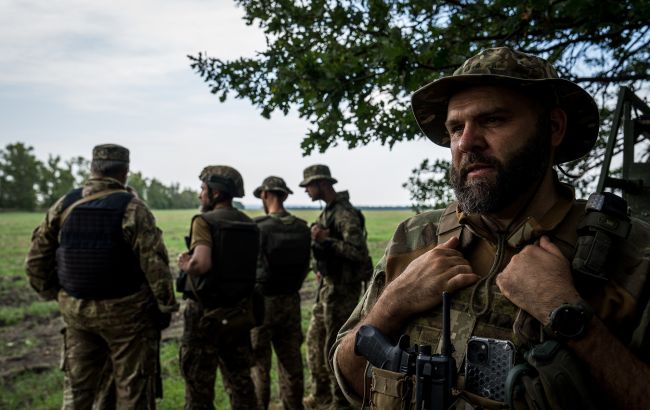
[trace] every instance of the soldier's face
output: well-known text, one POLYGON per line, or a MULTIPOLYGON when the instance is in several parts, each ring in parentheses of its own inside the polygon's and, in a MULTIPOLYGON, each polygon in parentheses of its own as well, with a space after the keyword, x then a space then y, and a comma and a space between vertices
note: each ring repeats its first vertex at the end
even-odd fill
POLYGON ((210 191, 208 186, 204 183, 202 183, 198 198, 200 202, 200 208, 202 212, 206 212, 212 210, 213 206, 214 206, 213 199, 210 195, 210 191))
POLYGON ((308 194, 312 201, 316 201, 322 199, 322 195, 320 187, 320 180, 315 180, 317 181, 313 181, 305 186, 305 192, 308 194))
POLYGON ((511 89, 491 86, 484 86, 467 89, 456 94, 450 99, 446 124, 451 140, 452 159, 451 182, 461 207, 465 212, 476 213, 498 212, 535 186, 549 166, 551 153, 548 114, 533 100, 511 89))

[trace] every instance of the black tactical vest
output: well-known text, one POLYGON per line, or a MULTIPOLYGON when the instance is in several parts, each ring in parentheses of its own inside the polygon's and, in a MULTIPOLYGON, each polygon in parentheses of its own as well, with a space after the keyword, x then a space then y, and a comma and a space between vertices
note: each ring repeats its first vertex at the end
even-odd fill
POLYGON ((305 221, 290 215, 285 217, 263 216, 255 219, 261 232, 262 240, 262 256, 266 262, 263 270, 257 273, 257 284, 262 294, 268 296, 293 293, 299 290, 309 269, 310 255, 310 230, 305 221))
POLYGON ((203 275, 191 277, 192 283, 188 288, 192 291, 187 291, 186 295, 191 298, 198 299, 206 308, 231 307, 236 305, 243 299, 251 296, 254 288, 259 247, 259 231, 256 224, 245 214, 233 208, 221 208, 195 216, 204 219, 210 227, 212 238, 212 266, 210 271, 203 275))
MULTIPOLYGON (((60 235, 60 244, 56 252, 57 275, 60 284, 65 291, 76 298, 87 299, 111 299, 123 297, 139 291, 146 279, 140 267, 139 262, 130 245, 123 238, 122 224, 125 209, 134 196, 127 192, 117 192, 104 197, 83 203, 75 207, 61 226, 60 235)), ((63 210, 81 198, 81 188, 67 194, 63 201, 63 210)))

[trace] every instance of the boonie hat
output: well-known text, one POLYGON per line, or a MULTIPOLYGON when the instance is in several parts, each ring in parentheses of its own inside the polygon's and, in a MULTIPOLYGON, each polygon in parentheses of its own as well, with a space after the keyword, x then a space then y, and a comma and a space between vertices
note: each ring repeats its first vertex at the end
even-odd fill
POLYGON ((300 187, 305 187, 310 183, 316 180, 322 179, 327 180, 333 184, 338 182, 336 179, 331 177, 331 174, 328 166, 320 164, 316 164, 308 167, 304 169, 303 174, 303 180, 299 184, 300 187))
POLYGON ((115 161, 129 163, 129 150, 122 146, 115 144, 102 144, 94 147, 92 153, 92 161, 115 161))
POLYGON ((456 92, 468 86, 492 85, 514 87, 526 94, 527 90, 536 95, 546 95, 567 113, 567 127, 565 136, 560 146, 556 149, 555 163, 559 164, 577 159, 585 155, 591 150, 597 139, 599 127, 599 114, 596 102, 585 90, 573 82, 560 78, 552 65, 545 59, 504 47, 487 49, 469 59, 450 76, 441 78, 426 85, 415 92, 411 99, 413 113, 420 128, 429 139, 438 145, 450 147, 450 138, 445 126, 449 99, 456 92))
POLYGON ((230 193, 234 197, 244 197, 244 190, 243 179, 240 173, 232 167, 224 165, 215 165, 211 166, 206 166, 201 172, 198 178, 209 186, 216 187, 219 189, 224 189, 230 193))
POLYGON ((293 193, 287 186, 285 182, 281 177, 273 176, 269 176, 263 180, 262 185, 256 188, 253 193, 255 197, 260 198, 263 191, 277 191, 282 192, 288 195, 293 193))

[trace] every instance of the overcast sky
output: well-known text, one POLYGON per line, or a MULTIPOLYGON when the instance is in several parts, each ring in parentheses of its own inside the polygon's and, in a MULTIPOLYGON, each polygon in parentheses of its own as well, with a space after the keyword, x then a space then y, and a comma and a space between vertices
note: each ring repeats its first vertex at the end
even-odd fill
POLYGON ((93 145, 110 142, 124 145, 131 149, 131 168, 167 183, 176 182, 196 189, 199 184, 197 176, 203 166, 210 164, 231 164, 243 174, 247 194, 243 199, 244 204, 258 204, 251 191, 268 175, 280 175, 296 193, 287 202, 294 205, 309 204, 307 195, 297 186, 305 166, 315 163, 327 163, 339 182, 335 187, 339 190, 348 189, 355 205, 409 205, 408 192, 400 186, 422 159, 449 156, 448 152, 425 140, 399 144, 390 150, 377 144, 352 150, 342 147, 331 148, 327 153, 303 157, 299 145, 309 125, 295 115, 286 116, 278 113, 269 120, 263 119, 248 101, 231 99, 221 104, 198 75, 191 70, 186 55, 206 50, 211 56, 226 59, 251 56, 265 47, 261 30, 244 25, 242 11, 230 0, 151 0, 98 2, 83 0, 0 0, 0 145, 21 141, 33 146, 37 157, 43 160, 51 153, 66 159, 79 155, 90 158, 93 145))

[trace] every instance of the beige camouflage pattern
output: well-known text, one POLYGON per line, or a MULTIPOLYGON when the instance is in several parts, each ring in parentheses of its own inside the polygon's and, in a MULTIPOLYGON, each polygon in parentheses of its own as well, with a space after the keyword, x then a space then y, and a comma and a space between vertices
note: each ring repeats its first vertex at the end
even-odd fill
POLYGON ((251 329, 251 340, 253 352, 253 366, 251 370, 251 374, 255 387, 259 409, 268 409, 270 400, 270 388, 271 382, 270 373, 272 362, 272 349, 276 352, 277 362, 279 395, 283 408, 289 410, 299 410, 303 409, 304 382, 302 357, 300 349, 303 339, 301 324, 300 295, 296 292, 288 295, 264 296, 264 321, 262 325, 251 329))
POLYGON ((234 184, 235 192, 232 193, 234 197, 241 197, 245 196, 243 179, 241 175, 235 168, 224 165, 213 165, 204 167, 199 176, 199 179, 204 182, 208 183, 211 176, 216 176, 228 179, 234 184))
MULTIPOLYGON (((99 300, 84 300, 75 298, 60 289, 55 269, 55 258, 61 221, 63 197, 48 210, 44 221, 34 231, 30 248, 26 261, 26 270, 31 286, 45 299, 57 299, 65 323, 63 353, 63 369, 65 373, 64 409, 74 409, 89 408, 93 401, 106 399, 105 383, 100 381, 110 376, 104 374, 108 360, 112 358, 117 408, 155 408, 155 396, 153 392, 158 353, 158 331, 154 327, 153 312, 156 306, 161 312, 169 313, 178 309, 174 294, 167 253, 160 230, 156 226, 154 217, 143 202, 135 198, 127 205, 122 226, 125 238, 138 257, 149 286, 138 293, 117 299, 99 300)), ((88 180, 82 192, 83 197, 106 190, 125 189, 120 182, 111 178, 97 178, 88 180)))
POLYGON ((328 353, 333 345, 339 330, 352 312, 357 303, 361 289, 360 271, 368 257, 368 251, 365 232, 359 215, 349 202, 349 195, 347 191, 338 192, 335 201, 328 205, 319 216, 316 223, 330 231, 330 236, 321 243, 314 242, 312 246, 318 269, 324 277, 317 303, 313 306, 313 312, 307 336, 308 363, 312 379, 311 391, 317 402, 322 403, 331 401, 339 408, 345 408, 348 404, 338 386, 327 360, 328 353), (331 267, 336 267, 336 271, 330 271, 331 267))
MULTIPOLYGON (((495 256, 496 240, 491 233, 482 226, 479 219, 456 212, 447 213, 457 219, 456 223, 439 223, 443 211, 439 210, 423 213, 403 221, 398 227, 375 271, 368 289, 339 334, 334 348, 330 353, 337 379, 347 397, 359 407, 362 401, 348 387, 338 371, 336 360, 336 348, 342 340, 374 306, 386 284, 403 272, 410 262, 437 244, 439 234, 441 242, 454 235, 461 239, 461 249, 476 273, 485 278, 495 256)), ((578 287, 579 292, 613 333, 645 362, 650 362, 647 352, 650 347, 650 305, 647 292, 650 276, 650 225, 635 219, 629 238, 618 246, 605 268, 611 278, 605 287, 594 288, 592 282, 578 287)), ((469 303, 474 286, 458 291, 452 298, 452 341, 456 350, 453 354, 459 367, 462 363, 466 341, 472 335, 512 340, 519 350, 540 341, 540 324, 507 300, 494 284, 491 288, 491 303, 481 291, 475 301, 478 305, 489 303, 490 307, 485 315, 478 317, 472 314, 469 303)), ((542 221, 543 233, 548 234, 569 260, 572 256, 577 224, 584 211, 584 203, 575 203, 564 188, 565 194, 555 208, 542 221)), ((436 310, 416 317, 404 325, 403 332, 411 337, 411 343, 439 346, 441 327, 441 314, 436 310)), ((501 268, 507 264, 523 241, 533 241, 535 237, 523 238, 529 230, 523 226, 512 230, 506 252, 506 256, 501 268)), ((450 221, 446 216, 442 221, 450 221)))
MULTIPOLYGON (((231 409, 236 410, 255 410, 257 406, 255 393, 250 374, 251 361, 250 326, 230 326, 223 316, 211 314, 219 308, 208 312, 197 302, 188 299, 184 312, 184 330, 181 342, 179 357, 181 373, 185 381, 185 410, 214 410, 214 388, 218 368, 223 376, 225 389, 229 396, 231 409)), ((234 323, 233 316, 227 315, 234 323)))
POLYGON ((460 89, 470 86, 493 85, 518 88, 523 93, 538 99, 542 97, 553 106, 557 105, 567 113, 568 122, 566 136, 556 152, 555 162, 559 164, 579 158, 587 154, 595 143, 599 129, 599 111, 594 99, 583 89, 573 82, 559 78, 555 69, 548 61, 538 57, 504 47, 485 50, 470 58, 450 76, 441 78, 426 85, 415 92, 412 96, 412 108, 416 121, 426 136, 436 144, 449 147, 450 139, 444 124, 447 116, 447 105, 450 97, 460 89))
POLYGON ((288 195, 294 193, 287 186, 285 182, 281 177, 274 176, 270 176, 265 178, 261 185, 254 190, 254 197, 260 198, 262 191, 276 191, 284 193, 288 195))
POLYGON ((321 179, 329 181, 333 184, 337 183, 337 179, 332 178, 330 170, 328 166, 320 164, 315 164, 308 167, 304 169, 303 174, 303 180, 299 184, 300 187, 304 187, 310 183, 317 180, 321 179))
POLYGON ((115 144, 102 144, 94 147, 92 153, 92 161, 119 161, 129 163, 129 150, 122 146, 115 144))

